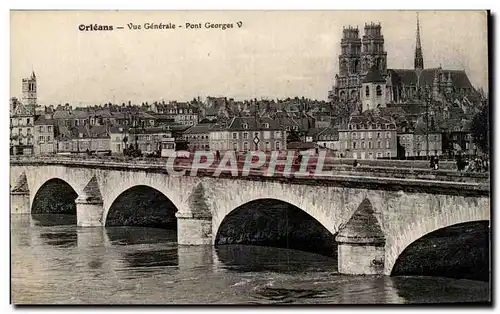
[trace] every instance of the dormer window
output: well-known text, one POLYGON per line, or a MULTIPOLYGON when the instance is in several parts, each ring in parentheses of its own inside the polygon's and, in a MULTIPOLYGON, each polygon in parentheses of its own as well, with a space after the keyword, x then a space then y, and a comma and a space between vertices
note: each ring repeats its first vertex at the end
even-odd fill
POLYGON ((288 125, 285 129, 286 131, 290 131, 290 127, 288 125))
POLYGON ((267 123, 265 123, 264 125, 264 129, 265 127, 266 129, 269 128, 269 124, 267 123))
POLYGON ((248 129, 248 124, 244 123, 243 126, 244 129, 248 129))

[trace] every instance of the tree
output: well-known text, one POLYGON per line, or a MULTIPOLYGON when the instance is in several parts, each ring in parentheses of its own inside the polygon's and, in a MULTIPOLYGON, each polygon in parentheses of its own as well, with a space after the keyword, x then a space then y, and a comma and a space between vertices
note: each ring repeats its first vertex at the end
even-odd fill
POLYGON ((487 103, 478 114, 475 115, 472 121, 471 130, 471 134, 473 138, 474 143, 485 153, 489 153, 490 139, 490 134, 489 111, 489 106, 487 103))

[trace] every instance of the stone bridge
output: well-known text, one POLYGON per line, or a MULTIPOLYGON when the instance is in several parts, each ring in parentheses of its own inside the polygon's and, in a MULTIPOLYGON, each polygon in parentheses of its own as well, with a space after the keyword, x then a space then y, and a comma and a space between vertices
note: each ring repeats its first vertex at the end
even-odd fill
POLYGON ((300 178, 271 177, 256 175, 246 177, 212 176, 208 173, 199 172, 197 176, 170 176, 163 165, 102 161, 31 160, 11 160, 11 213, 30 213, 39 191, 49 180, 58 179, 67 183, 76 193, 77 225, 83 227, 100 227, 106 225, 110 209, 119 196, 138 186, 145 186, 156 190, 165 196, 176 207, 178 244, 183 245, 215 244, 221 226, 228 215, 248 203, 265 199, 278 200, 299 208, 317 221, 337 239, 339 272, 349 274, 385 274, 390 275, 399 256, 413 242, 436 230, 461 223, 490 220, 489 177, 486 173, 467 175, 454 172, 407 169, 338 169, 328 176, 315 176, 300 178))

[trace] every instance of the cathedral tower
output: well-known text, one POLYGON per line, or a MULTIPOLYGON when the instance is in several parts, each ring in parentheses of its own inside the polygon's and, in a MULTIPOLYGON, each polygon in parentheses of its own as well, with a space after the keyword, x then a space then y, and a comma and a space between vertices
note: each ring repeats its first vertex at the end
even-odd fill
POLYGON ((37 88, 36 77, 34 72, 33 70, 31 77, 23 79, 22 82, 22 102, 25 107, 28 108, 33 111, 33 115, 35 113, 35 109, 37 102, 37 88))
POLYGON ((350 26, 343 29, 343 37, 341 40, 341 53, 339 56, 339 75, 342 76, 357 74, 360 72, 361 46, 361 40, 359 37, 359 29, 350 26))
POLYGON ((379 23, 377 24, 373 22, 369 24, 365 24, 364 32, 365 32, 362 38, 362 51, 361 55, 362 63, 362 68, 361 70, 362 74, 366 74, 373 66, 377 68, 380 72, 380 74, 385 76, 387 73, 387 53, 384 48, 384 38, 381 31, 381 24, 379 23))
POLYGON ((361 71, 361 40, 359 37, 359 29, 349 26, 343 28, 343 35, 341 41, 341 52, 339 56, 339 71, 335 78, 334 91, 334 95, 341 101, 357 101, 359 98, 359 75, 361 71))
POLYGON ((421 72, 424 68, 423 56, 421 44, 419 23, 418 12, 417 14, 417 22, 416 41, 415 52, 414 67, 416 71, 421 72))

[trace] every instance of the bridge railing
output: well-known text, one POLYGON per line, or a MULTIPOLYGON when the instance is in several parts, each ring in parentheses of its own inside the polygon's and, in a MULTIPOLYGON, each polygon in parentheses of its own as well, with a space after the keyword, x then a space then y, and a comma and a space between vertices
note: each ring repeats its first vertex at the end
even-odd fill
MULTIPOLYGON (((463 172, 459 172, 455 170, 441 169, 437 170, 426 168, 414 168, 373 166, 362 164, 356 167, 346 164, 325 162, 322 168, 323 172, 330 172, 330 175, 341 176, 360 176, 364 177, 413 179, 446 181, 480 183, 489 183, 489 173, 463 172)), ((56 165, 60 164, 73 166, 77 165, 108 168, 134 168, 155 171, 166 171, 167 166, 166 159, 152 158, 139 158, 107 156, 100 156, 98 157, 88 156, 88 158, 38 156, 36 157, 15 157, 11 158, 11 164, 51 164, 56 165)), ((190 175, 194 170, 191 165, 193 160, 182 158, 176 158, 173 169, 177 171, 185 170, 186 175, 190 175)), ((249 176, 269 176, 269 161, 266 161, 263 165, 257 168, 251 168, 249 172, 249 176)), ((215 161, 207 170, 202 167, 196 170, 196 176, 212 176, 219 164, 215 161)), ((307 166, 306 173, 309 178, 313 176, 325 177, 325 174, 319 174, 316 172, 317 160, 312 159, 307 166)), ((290 175, 284 165, 277 165, 272 176, 279 177, 290 175)), ((238 177, 242 175, 244 164, 244 160, 239 160, 237 163, 238 177)), ((290 170, 292 175, 299 171, 301 166, 298 162, 294 162, 290 170)), ((223 173, 230 173, 230 171, 224 171, 223 173)))

